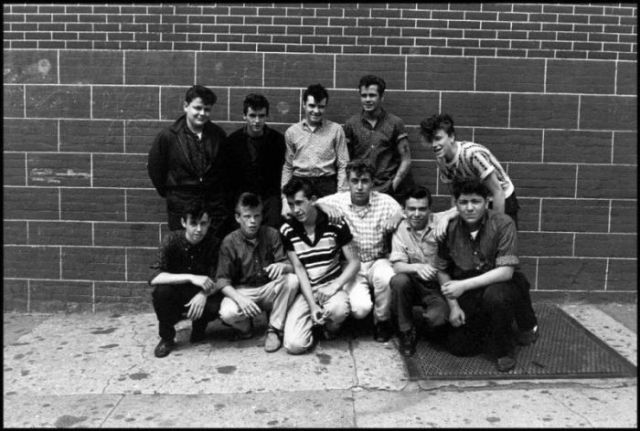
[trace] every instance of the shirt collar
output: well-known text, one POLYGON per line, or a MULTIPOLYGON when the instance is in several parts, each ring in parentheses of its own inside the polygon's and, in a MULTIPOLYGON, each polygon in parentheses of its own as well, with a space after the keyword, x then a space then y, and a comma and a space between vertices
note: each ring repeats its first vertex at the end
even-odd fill
POLYGON ((454 141, 455 149, 454 155, 450 163, 445 161, 447 160, 443 158, 443 160, 446 166, 453 166, 457 165, 461 151, 461 145, 460 141, 454 141))
MULTIPOLYGON (((433 228, 434 220, 434 213, 430 212, 426 226, 424 230, 422 232, 425 234, 422 236, 426 236, 433 228)), ((402 223, 405 227, 405 229, 409 232, 416 233, 419 232, 415 230, 411 225, 407 219, 403 219, 402 223)))
MULTIPOLYGON (((307 121, 306 117, 302 119, 302 124, 303 128, 307 128, 307 129, 311 130, 312 128, 307 121)), ((316 126, 315 130, 319 130, 320 129, 324 126, 325 122, 325 121, 323 118, 318 126, 316 126)))
MULTIPOLYGON (((374 117, 376 120, 378 122, 386 116, 386 110, 382 107, 380 107, 380 109, 379 113, 375 116, 374 117)), ((361 121, 364 122, 371 124, 367 121, 367 117, 365 116, 365 112, 363 109, 361 112, 361 121)))

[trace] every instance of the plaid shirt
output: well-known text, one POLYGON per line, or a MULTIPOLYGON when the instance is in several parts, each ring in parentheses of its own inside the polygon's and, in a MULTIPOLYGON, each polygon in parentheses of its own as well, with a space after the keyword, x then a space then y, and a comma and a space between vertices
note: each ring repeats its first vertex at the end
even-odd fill
POLYGON ((391 196, 372 190, 369 202, 365 207, 352 205, 350 192, 341 192, 320 198, 318 202, 327 204, 338 208, 342 211, 354 238, 353 242, 357 248, 361 261, 366 262, 385 257, 388 252, 384 235, 392 232, 383 230, 383 228, 388 219, 401 210, 400 206, 391 196))

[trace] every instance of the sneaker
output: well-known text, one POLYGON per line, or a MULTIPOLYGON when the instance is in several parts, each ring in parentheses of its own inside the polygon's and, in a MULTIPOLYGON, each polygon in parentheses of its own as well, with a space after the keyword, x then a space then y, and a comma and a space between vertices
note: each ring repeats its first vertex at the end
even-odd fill
POLYGON ((282 332, 272 327, 268 327, 266 334, 265 345, 264 344, 265 351, 270 353, 278 350, 282 345, 281 336, 280 333, 282 332))
POLYGON ((403 331, 399 332, 399 347, 400 353, 404 356, 412 356, 416 351, 416 346, 417 342, 416 331, 413 327, 407 331, 403 331))
POLYGON ((158 358, 166 357, 175 347, 176 345, 174 341, 172 340, 161 340, 155 348, 154 351, 154 355, 158 358))
POLYGON ((519 331, 516 336, 516 340, 519 345, 526 346, 536 342, 539 336, 538 325, 535 325, 532 329, 524 331, 519 331))
POLYGON ((374 340, 380 342, 387 342, 391 338, 392 334, 391 326, 389 321, 381 321, 376 323, 374 329, 374 340))
POLYGON ((501 372, 507 372, 515 368, 516 362, 516 360, 510 355, 505 355, 507 356, 499 357, 497 360, 497 370, 501 372))

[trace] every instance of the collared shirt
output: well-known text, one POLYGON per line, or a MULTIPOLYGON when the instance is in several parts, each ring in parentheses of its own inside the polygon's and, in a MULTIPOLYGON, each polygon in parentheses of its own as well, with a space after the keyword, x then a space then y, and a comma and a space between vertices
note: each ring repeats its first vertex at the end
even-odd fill
POLYGON ((349 159, 344 132, 340 125, 325 119, 314 131, 305 119, 288 128, 285 133, 286 150, 281 182, 281 187, 287 184, 294 174, 300 177, 316 177, 337 175, 337 186, 340 191, 348 189, 345 169, 349 159))
POLYGON ((306 271, 312 287, 325 283, 338 277, 341 273, 340 256, 342 247, 350 243, 353 237, 346 222, 334 223, 329 222, 326 214, 318 209, 313 241, 308 237, 303 224, 294 219, 285 222, 280 229, 285 250, 295 252, 306 271))
POLYGON ((448 225, 446 236, 439 245, 436 267, 452 276, 453 279, 463 279, 484 273, 500 266, 518 266, 519 262, 517 254, 517 235, 514 222, 509 216, 491 211, 487 211, 481 221, 475 239, 471 237, 471 232, 460 216, 455 217, 448 225))
POLYGON ((210 232, 197 244, 192 244, 185 238, 185 230, 176 230, 168 233, 163 239, 158 251, 156 262, 150 266, 154 270, 149 280, 149 282, 162 272, 166 272, 174 274, 179 274, 184 273, 209 276, 212 280, 215 278, 220 240, 210 232))
POLYGON ((422 231, 418 231, 413 228, 407 219, 402 220, 392 238, 392 250, 389 259, 392 263, 397 262, 402 262, 411 264, 416 263, 427 263, 433 266, 437 256, 438 244, 435 235, 435 227, 443 213, 430 213, 426 227, 422 231))
POLYGON ((383 230, 385 223, 402 208, 391 196, 372 190, 369 202, 366 206, 357 206, 352 204, 350 192, 341 192, 320 198, 317 202, 326 203, 338 208, 342 211, 354 238, 353 242, 357 248, 362 262, 368 262, 380 258, 385 257, 388 252, 385 235, 391 232, 383 230))
POLYGON ((443 157, 436 157, 436 161, 437 165, 440 170, 440 179, 445 183, 450 183, 457 179, 478 179, 483 182, 494 171, 505 194, 505 198, 510 196, 514 192, 514 187, 508 175, 493 154, 484 146, 476 143, 464 141, 455 141, 456 147, 455 153, 451 162, 447 163, 443 157))
POLYGON ((255 238, 250 240, 238 228, 225 237, 220 248, 217 270, 218 286, 223 287, 229 285, 236 286, 261 286, 271 281, 264 268, 273 263, 285 261, 286 258, 278 230, 268 226, 261 226, 255 238))
POLYGON ((210 163, 209 158, 205 150, 203 139, 189 129, 185 121, 184 129, 187 151, 191 162, 195 168, 198 176, 202 177, 206 171, 207 167, 210 163))
POLYGON ((373 185, 377 187, 393 180, 401 163, 401 156, 398 149, 398 142, 408 136, 403 122, 400 118, 381 109, 377 117, 375 126, 371 126, 365 116, 364 111, 349 118, 345 123, 344 128, 350 160, 368 158, 375 168, 376 172, 373 185))

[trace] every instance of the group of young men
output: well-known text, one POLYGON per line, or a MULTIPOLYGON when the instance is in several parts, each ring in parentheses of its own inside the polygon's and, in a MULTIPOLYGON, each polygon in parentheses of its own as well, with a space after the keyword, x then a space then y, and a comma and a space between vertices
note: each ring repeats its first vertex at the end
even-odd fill
POLYGON ((357 84, 363 110, 340 125, 323 117, 330 97, 322 84, 309 85, 302 96, 304 119, 288 128, 283 135, 266 125, 270 104, 263 95, 249 94, 242 105, 245 125, 228 136, 209 119, 216 97, 212 91, 196 84, 186 92, 183 115, 172 126, 160 132, 149 151, 148 172, 156 190, 166 201, 170 233, 163 239, 150 283, 155 286, 152 296, 161 339, 154 351, 157 357, 167 356, 175 347, 175 323, 185 318, 193 320, 190 342, 204 341, 207 324, 217 318, 233 329, 237 340, 254 337, 253 319, 263 312, 268 314, 264 349, 270 353, 282 347, 292 355, 307 352, 319 338, 334 339, 347 318, 362 319, 373 313, 375 341, 386 342, 396 333, 401 354, 414 355, 419 332, 458 355, 473 355, 485 350, 495 355, 500 372, 515 367, 515 343, 528 344, 538 339, 537 321, 531 305, 528 281, 518 269, 516 225, 518 206, 512 183, 496 158, 481 144, 456 141, 453 120, 445 114, 431 116, 420 124, 421 141, 434 150, 442 181, 451 185, 453 207, 440 213, 431 212, 432 196, 427 188, 415 185, 410 173, 411 157, 404 121, 383 109, 385 81, 368 74, 357 84), (414 318, 415 305, 421 305, 422 317, 414 318))

